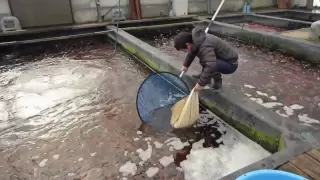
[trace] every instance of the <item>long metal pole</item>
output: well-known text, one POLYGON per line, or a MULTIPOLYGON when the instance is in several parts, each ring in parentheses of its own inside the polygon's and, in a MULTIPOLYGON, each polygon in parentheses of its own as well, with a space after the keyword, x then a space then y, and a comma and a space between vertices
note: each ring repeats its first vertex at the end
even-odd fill
POLYGON ((211 21, 211 22, 206 29, 205 32, 206 34, 208 32, 211 24, 215 19, 221 8, 225 1, 226 0, 222 0, 220 4, 215 12, 215 13, 212 18, 211 21))

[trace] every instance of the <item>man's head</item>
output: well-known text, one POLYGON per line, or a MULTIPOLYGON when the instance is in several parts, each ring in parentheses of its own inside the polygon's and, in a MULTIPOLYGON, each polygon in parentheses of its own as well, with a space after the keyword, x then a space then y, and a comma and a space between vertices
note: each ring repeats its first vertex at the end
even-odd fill
POLYGON ((192 34, 187 32, 181 32, 175 36, 174 39, 174 46, 178 51, 191 52, 192 48, 193 41, 192 38, 192 34))

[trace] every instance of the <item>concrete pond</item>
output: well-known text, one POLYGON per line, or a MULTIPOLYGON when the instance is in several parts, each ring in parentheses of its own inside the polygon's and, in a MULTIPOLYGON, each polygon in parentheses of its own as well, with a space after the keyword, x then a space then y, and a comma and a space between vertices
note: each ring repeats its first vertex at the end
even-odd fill
MULTIPOLYGON (((161 18, 154 20, 145 20, 121 22, 118 31, 113 22, 92 27, 63 28, 59 30, 46 30, 35 33, 29 32, 0 36, 1 53, 0 70, 0 88, 2 93, 0 100, 0 152, 1 158, 0 179, 65 179, 69 180, 140 179, 185 179, 189 180, 234 179, 244 173, 258 169, 274 169, 296 156, 315 146, 320 146, 320 97, 317 90, 320 86, 320 75, 318 61, 315 57, 320 53, 317 43, 281 35, 283 32, 309 27, 311 23, 304 20, 290 20, 289 14, 271 15, 255 13, 248 16, 245 24, 241 15, 220 15, 208 32, 219 36, 236 48, 240 55, 238 71, 234 74, 223 77, 223 88, 219 91, 204 90, 200 95, 202 107, 199 121, 192 128, 177 130, 161 131, 141 122, 136 109, 136 97, 138 88, 144 79, 153 71, 165 71, 177 74, 186 54, 173 49, 172 38, 177 32, 189 31, 196 25, 206 26, 208 22, 205 17, 190 16, 182 18, 161 18), (264 40, 262 44, 257 35, 267 38, 279 38, 291 46, 267 49, 268 45, 278 43, 264 40), (309 51, 294 53, 291 47, 303 47, 309 51), (308 58, 299 58, 312 51, 316 53, 308 58)), ((183 80, 191 87, 196 83, 191 74, 200 72, 201 68, 196 60, 183 80)))

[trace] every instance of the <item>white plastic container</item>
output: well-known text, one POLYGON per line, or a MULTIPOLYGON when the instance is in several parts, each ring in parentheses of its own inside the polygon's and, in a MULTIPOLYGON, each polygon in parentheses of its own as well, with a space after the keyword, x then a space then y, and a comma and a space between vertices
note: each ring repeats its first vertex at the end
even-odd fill
POLYGON ((188 15, 188 0, 171 0, 173 1, 172 4, 172 8, 176 16, 183 16, 188 15))
POLYGON ((17 31, 21 30, 21 26, 20 22, 16 17, 12 16, 7 16, 3 17, 0 21, 0 27, 1 27, 0 29, 4 32, 13 31, 17 31))

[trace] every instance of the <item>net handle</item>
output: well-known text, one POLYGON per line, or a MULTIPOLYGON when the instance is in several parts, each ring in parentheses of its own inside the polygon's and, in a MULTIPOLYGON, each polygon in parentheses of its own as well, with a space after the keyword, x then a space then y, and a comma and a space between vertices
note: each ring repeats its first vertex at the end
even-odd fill
POLYGON ((185 72, 183 71, 182 71, 179 77, 180 78, 182 78, 185 72))

